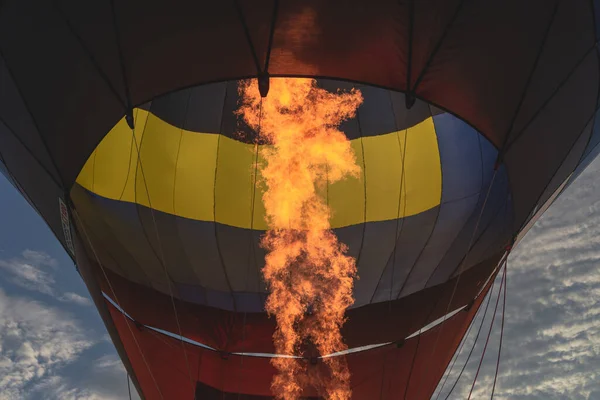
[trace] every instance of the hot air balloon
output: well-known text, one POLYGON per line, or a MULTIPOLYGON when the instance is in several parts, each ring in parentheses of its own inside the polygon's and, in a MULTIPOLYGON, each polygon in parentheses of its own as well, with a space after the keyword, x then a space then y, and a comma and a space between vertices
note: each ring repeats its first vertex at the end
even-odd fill
MULTIPOLYGON (((360 177, 326 185, 322 194, 332 211, 331 228, 356 262, 358 276, 342 333, 347 349, 325 357, 346 357, 354 399, 425 399, 431 396, 511 248, 596 154, 600 133, 595 121, 600 84, 595 1, 561 1, 403 1, 226 1, 170 0, 137 1, 7 0, 0 5, 0 169, 44 219, 73 258, 139 395, 146 399, 272 399, 273 358, 290 356, 276 353, 272 338, 276 325, 264 310, 268 289, 261 274, 266 252, 259 242, 267 228, 260 182, 252 168, 260 157, 256 131, 236 114, 240 101, 239 80, 257 79, 262 96, 269 96, 269 85, 278 78, 316 78, 318 86, 328 91, 359 89, 364 99, 354 117, 340 124, 356 155, 360 177)), ((301 361, 318 373, 323 367, 323 357, 307 357, 301 361)))

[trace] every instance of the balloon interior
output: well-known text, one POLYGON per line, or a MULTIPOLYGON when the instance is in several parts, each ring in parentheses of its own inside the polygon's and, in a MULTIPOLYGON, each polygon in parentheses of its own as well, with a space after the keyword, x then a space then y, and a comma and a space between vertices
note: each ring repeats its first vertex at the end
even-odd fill
POLYGON ((598 153, 600 138, 597 115, 600 75, 595 3, 587 0, 522 2, 518 1, 278 1, 74 1, 6 0, 0 14, 0 170, 48 224, 77 266, 136 390, 143 399, 430 399, 510 252, 540 216, 598 153))

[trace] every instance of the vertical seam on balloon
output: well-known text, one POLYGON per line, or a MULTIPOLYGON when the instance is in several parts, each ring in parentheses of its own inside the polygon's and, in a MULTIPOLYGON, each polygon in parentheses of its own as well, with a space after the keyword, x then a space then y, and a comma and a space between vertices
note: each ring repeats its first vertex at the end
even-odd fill
MULTIPOLYGON (((152 280, 143 268, 137 261, 131 252, 128 251, 125 245, 123 249, 131 258, 145 277, 151 286, 152 280)), ((101 215, 101 219, 103 223, 107 226, 111 236, 115 238, 115 242, 119 242, 113 229, 106 221, 103 215, 101 215)), ((134 202, 136 208, 136 212, 138 215, 138 221, 139 219, 139 206, 135 200, 134 202)), ((136 178, 134 178, 134 196, 138 196, 135 187, 136 178)), ((137 177, 137 166, 139 162, 139 154, 136 164, 135 177, 137 177)), ((133 145, 133 140, 134 136, 132 132, 132 147, 133 145)), ((140 221, 140 225, 143 231, 144 228, 140 221)), ((142 132, 144 132, 145 128, 145 123, 143 128, 142 132)), ((136 197, 133 198, 136 200, 136 197)), ((129 177, 129 171, 128 174, 129 177)))
POLYGON ((271 56, 272 44, 273 44, 275 28, 278 14, 279 0, 274 0, 273 10, 272 15, 272 20, 270 30, 267 50, 264 69, 263 72, 268 72, 269 65, 271 56))
MULTIPOLYGON (((133 145, 135 134, 135 129, 134 129, 130 132, 132 132, 131 136, 129 158, 128 167, 125 182, 119 198, 119 201, 121 201, 124 195, 129 179, 131 172, 131 168, 133 149, 133 145)), ((135 111, 134 117, 134 121, 137 122, 137 117, 139 113, 139 108, 136 108, 135 111)), ((144 126, 144 128, 147 121, 148 116, 147 114, 146 122, 145 120, 144 126)), ((135 181, 134 183, 134 191, 135 189, 135 181)))
MULTIPOLYGON (((418 332, 416 345, 411 362, 411 365, 407 379, 406 386, 405 386, 403 399, 405 400, 408 393, 408 389, 409 389, 413 371, 419 350, 421 342, 422 334, 422 327, 416 332, 418 332)), ((444 292, 445 291, 441 291, 438 298, 432 305, 429 311, 423 321, 424 325, 429 320, 443 296, 444 292)))
MULTIPOLYGON (((445 311, 444 316, 441 323, 439 324, 440 326, 436 339, 432 348, 431 355, 435 354, 436 348, 440 337, 443 330, 444 325, 447 319, 446 317, 447 315, 462 275, 463 274, 459 273, 453 286, 453 289, 445 311)), ((486 196, 484 201, 476 224, 474 230, 471 240, 471 242, 468 247, 465 257, 469 254, 471 246, 475 236, 488 199, 491 192, 491 189, 496 178, 497 170, 495 169, 493 174, 492 179, 489 185, 486 196)), ((410 374, 409 379, 405 392, 404 396, 405 400, 408 392, 408 388, 410 384, 410 374)), ((411 368, 411 376, 414 365, 415 359, 413 356, 413 362, 411 368)), ((419 347, 420 340, 417 345, 417 349, 415 351, 415 358, 419 347)), ((437 307, 437 301, 433 308, 437 307)), ((462 263, 458 265, 460 268, 463 264, 462 263)))
MULTIPOLYGON (((138 180, 138 171, 141 171, 143 181, 145 181, 141 158, 141 150, 142 144, 145 134, 145 130, 147 123, 148 119, 146 119, 139 145, 136 138, 134 134, 133 136, 134 144, 136 148, 137 156, 133 187, 134 193, 134 202, 136 209, 137 218, 144 237, 150 249, 156 258, 156 259, 160 265, 161 261, 159 256, 152 244, 145 226, 141 218, 140 211, 141 207, 143 207, 137 200, 138 192, 137 188, 138 180)), ((152 208, 148 190, 146 190, 149 206, 150 212, 152 208)), ((149 277, 150 282, 153 282, 152 278, 149 277)), ((132 258, 136 259, 135 258, 132 254, 132 258)))
MULTIPOLYGON (((101 247, 104 249, 104 253, 113 261, 114 265, 118 267, 118 269, 123 277, 130 279, 130 276, 117 260, 117 258, 109 249, 110 246, 106 246, 102 245, 101 247)), ((88 236, 95 237, 95 241, 100 243, 105 242, 99 236, 94 234, 94 232, 90 230, 88 233, 88 236)), ((100 216, 103 223, 110 229, 110 226, 107 224, 102 216, 100 216)), ((141 268, 134 259, 134 263, 141 271, 141 268)), ((147 277, 147 276, 142 269, 142 273, 147 277)), ((148 277, 148 283, 150 280, 148 277)), ((131 255, 128 253, 129 257, 131 255)))
MULTIPOLYGON (((510 191, 507 185, 505 197, 503 202, 499 209, 494 213, 494 215, 490 221, 486 226, 479 237, 475 240, 473 248, 479 245, 480 241, 484 238, 490 228, 492 227, 499 217, 505 215, 509 210, 509 197, 510 191)), ((507 225, 502 228, 498 237, 503 240, 505 234, 507 230, 508 230, 512 237, 512 231, 509 229, 511 225, 507 225)), ((484 256, 483 257, 485 260, 485 254, 487 254, 490 248, 497 244, 497 238, 495 243, 495 240, 488 244, 488 245, 483 252, 484 256)), ((505 246, 506 242, 501 245, 505 246)))
POLYGON ((483 360, 485 356, 491 334, 495 321, 502 288, 503 288, 506 275, 506 270, 504 269, 503 275, 501 279, 500 286, 498 293, 494 310, 492 316, 488 333, 484 346, 477 370, 469 393, 468 400, 470 400, 472 393, 477 381, 482 364, 483 360))
MULTIPOLYGON (((468 257, 473 249, 489 226, 489 225, 494 219, 498 211, 495 213, 490 222, 488 222, 481 232, 480 236, 476 235, 484 215, 486 206, 489 201, 490 195, 498 174, 496 169, 488 186, 487 192, 480 210, 479 211, 477 220, 469 243, 465 251, 465 254, 461 258, 458 264, 449 276, 449 279, 451 279, 453 275, 458 273, 460 276, 464 272, 464 268, 463 268, 466 263, 468 257)), ((474 210, 477 211, 477 206, 474 210)), ((500 205, 500 210, 502 207, 500 205)))
POLYGON ((92 192, 95 193, 95 181, 96 169, 96 165, 97 149, 94 149, 93 153, 92 154, 93 158, 92 163, 92 192))
MULTIPOLYGON (((258 167, 260 146, 259 145, 258 138, 255 138, 255 154, 253 178, 252 188, 251 209, 251 222, 250 226, 251 240, 251 244, 252 256, 257 275, 257 282, 260 287, 260 272, 258 267, 258 263, 256 257, 256 249, 254 243, 254 220, 256 201, 256 193, 258 181, 258 167)), ((261 112, 259 120, 259 130, 261 129, 262 109, 262 97, 261 100, 261 112)))
POLYGON ((67 16, 59 5, 57 0, 53 0, 52 2, 55 8, 62 18, 72 36, 74 37, 98 74, 104 82, 108 87, 111 92, 123 107, 126 108, 127 106, 112 84, 112 83, 108 77, 102 69, 92 53, 88 48, 85 43, 82 37, 76 32, 75 28, 67 16))
MULTIPOLYGON (((258 168, 258 158, 259 150, 258 139, 261 133, 262 110, 263 100, 261 96, 260 105, 260 109, 258 131, 254 138, 255 143, 254 144, 255 153, 254 162, 254 170, 251 176, 251 201, 250 208, 251 216, 249 234, 250 237, 248 259, 246 267, 246 277, 244 291, 245 293, 249 294, 248 286, 248 282, 250 267, 250 257, 255 261, 255 266, 258 275, 254 244, 254 221, 255 205, 256 187, 258 168)), ((242 335, 242 346, 245 346, 245 338, 247 318, 247 310, 245 309, 243 314, 242 335)), ((240 356, 240 366, 239 371, 241 377, 244 357, 244 350, 243 347, 240 356)), ((241 393, 240 386, 242 381, 238 379, 238 400, 240 397, 241 393)))
MULTIPOLYGON (((173 289, 175 285, 167 270, 167 265, 163 247, 154 212, 151 202, 150 195, 141 159, 141 144, 138 146, 136 139, 136 147, 138 147, 138 154, 139 168, 142 174, 142 178, 148 201, 150 212, 156 235, 158 250, 160 254, 159 262, 163 268, 165 279, 169 289, 170 298, 174 314, 180 337, 180 341, 186 364, 189 376, 190 384, 192 388, 192 391, 195 391, 191 374, 191 371, 187 354, 183 340, 183 336, 174 298, 173 289)), ((153 248, 139 214, 139 204, 138 207, 138 217, 147 240, 151 248, 153 248)), ((131 129, 133 133, 135 129, 131 129)), ((142 137, 142 142, 143 140, 144 134, 142 137)))
MULTIPOLYGON (((508 207, 508 195, 509 191, 507 189, 506 198, 499 207, 494 213, 490 220, 483 229, 481 233, 474 241, 470 251, 473 251, 480 243, 480 242, 487 233, 489 229, 493 226, 498 217, 502 215, 502 213, 507 211, 508 207)), ((487 248, 488 249, 496 243, 492 242, 487 247, 485 252, 487 252, 487 248)), ((499 236, 502 238, 505 229, 502 229, 499 236)), ((449 276, 452 277, 456 270, 449 276)), ((463 273, 466 272, 467 269, 463 270, 463 273)))
MULTIPOLYGON (((504 209, 505 211, 508 206, 508 197, 509 191, 507 190, 506 198, 495 212, 493 212, 493 216, 483 229, 482 228, 481 234, 474 239, 470 248, 469 253, 478 245, 480 241, 486 233, 496 219, 501 213, 504 209)), ((451 279, 458 269, 458 265, 451 273, 448 278, 451 279)), ((466 261, 466 256, 459 261, 459 266, 466 261)))
MULTIPOLYGON (((396 299, 399 299, 415 268, 434 234, 439 218, 441 211, 443 195, 443 171, 441 157, 440 160, 440 173, 441 177, 440 204, 437 210, 436 217, 428 237, 423 247, 420 251, 412 265, 402 285, 401 286, 396 299)), ((435 128, 435 122, 432 116, 432 121, 434 126, 435 136, 439 155, 439 143, 437 140, 437 131, 435 128)))
MULTIPOLYGON (((42 217, 42 213, 22 186, 19 184, 17 180, 11 172, 9 167, 3 155, 0 150, 0 160, 5 167, 10 179, 17 190, 30 204, 36 211, 42 217)), ((71 254, 70 253, 62 242, 63 241, 59 241, 65 250, 67 254, 71 254)), ((58 233, 54 231, 54 229, 49 225, 48 225, 55 234, 58 238, 58 233)))
MULTIPOLYGON (((551 201, 550 205, 554 203, 559 196, 566 190, 569 185, 565 185, 565 182, 572 178, 572 174, 580 165, 583 162, 590 156, 590 154, 600 143, 596 144, 590 151, 587 155, 585 155, 587 148, 589 145, 594 134, 594 129, 598 114, 599 107, 598 106, 598 101, 596 104, 596 109, 592 118, 593 118, 590 135, 581 157, 579 161, 575 167, 572 172, 560 185, 564 185, 561 190, 559 185, 560 192, 551 201)), ((520 229, 524 229, 525 227, 533 217, 535 215, 531 215, 528 219, 523 225, 520 229)), ((599 86, 600 84, 600 78, 599 80, 599 86)))
POLYGON ((361 242, 356 260, 357 272, 359 266, 364 245, 366 228, 367 222, 367 184, 366 161, 366 155, 365 155, 362 131, 359 115, 359 109, 356 112, 356 118, 358 127, 361 146, 363 166, 363 173, 364 195, 364 220, 363 225, 361 242))
MULTIPOLYGON (((591 132, 583 152, 577 165, 581 164, 598 145, 598 144, 591 149, 587 153, 588 147, 594 134, 594 129, 597 118, 597 112, 595 112, 592 123, 591 132)), ((600 96, 600 72, 598 72, 598 86, 596 96, 596 110, 598 110, 599 104, 598 100, 600 96)), ((600 54, 596 47, 596 53, 598 65, 600 66, 600 54)))
POLYGON ((4 165, 9 176, 7 178, 15 183, 16 183, 16 180, 14 178, 14 177, 10 171, 10 170, 6 162, 2 152, 1 147, 0 148, 0 162, 4 165))
MULTIPOLYGON (((221 136, 223 135, 217 135, 217 144, 215 162, 215 169, 213 189, 213 208, 214 230, 215 241, 220 262, 224 276, 230 292, 232 302, 233 310, 237 312, 237 307, 233 289, 227 272, 218 238, 218 225, 216 217, 216 196, 217 182, 219 159, 219 155, 221 136)), ((228 88, 226 84, 225 95, 223 101, 223 108, 220 131, 223 132, 224 112, 227 100, 228 88)), ((227 339, 227 343, 229 343, 229 336, 227 339)))
POLYGON ((255 64, 257 70, 257 74, 262 73, 262 69, 255 49, 245 17, 238 0, 234 0, 234 3, 238 18, 242 26, 247 43, 255 64))
MULTIPOLYGON (((588 151, 588 148, 594 135, 594 130, 598 114, 599 107, 600 93, 600 73, 598 79, 598 91, 596 97, 597 98, 596 105, 596 110, 594 114, 591 130, 591 132, 586 145, 578 163, 573 172, 582 164, 600 144, 600 142, 595 145, 588 151)), ((552 202, 551 204, 565 191, 570 184, 564 186, 559 193, 552 202)), ((596 47, 596 53, 599 66, 600 64, 600 54, 596 47)), ((569 180, 573 177, 571 175, 565 180, 569 180)), ((524 223, 523 228, 527 225, 524 223)), ((588 167, 586 166, 584 170, 588 167)))
POLYGON ((515 136, 513 140, 507 142, 504 148, 504 153, 506 154, 518 140, 522 138, 528 131, 529 126, 531 125, 551 101, 560 91, 563 87, 570 79, 589 56, 592 51, 596 48, 597 43, 594 43, 584 54, 576 63, 563 80, 559 84, 546 100, 542 104, 540 107, 532 116, 519 132, 515 134, 515 136))
MULTIPOLYGON (((107 275, 103 265, 98 256, 85 228, 85 225, 79 215, 77 211, 78 210, 74 210, 74 214, 77 218, 83 230, 84 234, 100 268, 113 295, 117 304, 122 311, 123 309, 121 306, 115 291, 110 280, 107 275)), ((127 317, 124 313, 120 313, 123 317, 127 326, 131 336, 145 364, 155 386, 161 399, 164 399, 163 395, 157 382, 148 363, 139 343, 136 338, 130 325, 127 317)))
POLYGON ((39 125, 32 112, 29 106, 24 97, 20 87, 17 82, 5 56, 4 53, 0 45, 0 57, 4 63, 10 79, 13 83, 24 106, 35 128, 35 130, 49 158, 49 159, 57 174, 59 186, 62 190, 66 190, 66 185, 64 184, 63 177, 54 158, 51 153, 47 142, 41 132, 39 125))
POLYGON ((414 23, 414 19, 415 9, 414 0, 408 0, 408 26, 407 55, 407 60, 406 83, 406 97, 408 103, 408 98, 412 97, 411 85, 412 63, 413 43, 414 23))
MULTIPOLYGON (((178 165, 180 158, 181 143, 182 143, 185 127, 189 109, 189 105, 191 98, 193 89, 188 89, 188 96, 184 111, 184 115, 181 128, 180 129, 180 138, 178 144, 173 181, 172 202, 174 215, 173 217, 175 229, 181 252, 187 262, 187 264, 198 281, 200 283, 200 279, 186 250, 185 246, 181 238, 181 234, 179 226, 179 218, 176 208, 176 193, 177 177, 178 165)), ((204 297, 204 304, 206 304, 206 291, 203 291, 204 297)))
MULTIPOLYGON (((575 139, 569 149, 552 175, 538 197, 534 204, 534 208, 540 200, 544 193, 547 189, 554 178, 568 157, 581 136, 592 121, 599 110, 595 109, 591 117, 589 117, 586 123, 583 128, 577 136, 577 139, 575 139)), ((529 215, 521 225, 517 232, 521 231, 533 217, 533 215, 529 215)))
MULTIPOLYGON (((474 132, 477 137, 480 153, 480 160, 481 176, 480 187, 477 193, 478 199, 476 203, 474 204, 470 214, 464 221, 461 227, 457 232, 454 237, 450 242, 449 246, 444 253, 444 254, 426 281, 425 288, 427 288, 431 280, 438 270, 439 270, 440 266, 446 257, 448 253, 454 246, 461 234, 467 227, 467 225, 476 214, 480 200, 484 190, 485 179, 483 159, 483 150, 481 145, 480 134, 476 131, 474 132)), ((471 197, 470 195, 457 200, 457 201, 471 197)), ((442 204, 447 204, 454 201, 447 201, 442 204)), ((442 206, 440 204, 440 209, 442 206)))
MULTIPOLYGON (((399 148, 399 152, 402 160, 402 167, 400 182, 399 194, 394 242, 394 246, 390 257, 393 257, 389 291, 389 305, 388 310, 391 311, 391 305, 393 288, 395 271, 396 252, 400 234, 399 231, 400 210, 402 201, 404 198, 404 209, 402 213, 402 228, 404 224, 406 204, 407 202, 405 191, 403 196, 404 179, 405 175, 405 161, 407 142, 407 137, 408 127, 404 129, 404 148, 401 144, 398 128, 398 122, 392 95, 391 91, 388 91, 391 109, 394 120, 399 148)), ((385 374, 387 362, 387 352, 383 359, 382 375, 380 387, 380 400, 383 400, 384 396, 384 390, 385 374)), ((388 257, 388 260, 382 269, 379 280, 371 297, 370 303, 372 303, 381 283, 390 259, 388 257)), ((400 233, 402 229, 400 227, 400 233)))
POLYGON ((395 270, 396 252, 400 234, 401 236, 400 220, 402 214, 402 228, 404 223, 406 204, 407 201, 406 196, 402 196, 404 188, 404 195, 406 190, 404 183, 405 173, 405 161, 407 142, 407 136, 408 128, 404 129, 404 146, 402 146, 397 125, 397 117, 391 92, 388 92, 393 116, 396 126, 396 134, 399 147, 399 153, 402 160, 399 194, 396 221, 394 245, 386 263, 384 265, 377 284, 371 297, 370 302, 372 304, 376 294, 382 282, 383 277, 387 268, 388 263, 392 260, 392 266, 388 301, 392 301, 393 282, 394 280, 395 270), (404 210, 401 215, 401 205, 403 199, 404 201, 404 210))
POLYGON ((114 0, 110 0, 110 4, 112 17, 113 26, 119 59, 121 70, 126 99, 126 112, 128 113, 132 112, 132 105, 131 96, 128 79, 125 62, 121 41, 119 25, 117 19, 117 15, 115 7, 114 0))
POLYGON ((15 138, 23 147, 26 151, 37 163, 42 169, 59 188, 61 188, 61 184, 56 180, 56 178, 40 160, 35 156, 31 150, 5 121, 4 118, 0 117, 0 121, 15 138))
POLYGON ((497 379, 499 370, 501 355, 502 347, 504 332, 504 325, 506 305, 507 283, 507 274, 508 258, 504 265, 504 276, 503 299, 503 304, 501 322, 501 328, 500 333, 498 354, 495 372, 494 375, 494 381, 493 385, 490 399, 492 400, 494 395, 497 379))
MULTIPOLYGON (((461 370, 455 380, 453 385, 448 393, 444 399, 447 400, 453 391, 460 379, 467 365, 476 346, 478 339, 483 327, 491 299, 492 292, 496 283, 495 277, 490 289, 486 295, 487 298, 486 303, 480 323, 473 343, 461 370)), ((456 357, 452 363, 444 381, 436 397, 436 400, 438 399, 452 371, 468 337, 470 331, 473 326, 472 322, 469 327, 469 331, 466 333, 458 351, 456 353, 456 357)), ((477 313, 478 315, 482 309, 480 307, 477 313)))
MULTIPOLYGON (((406 210, 408 199, 407 200, 406 183, 406 153, 408 145, 408 134, 409 128, 404 129, 404 147, 401 146, 402 154, 402 169, 400 189, 398 211, 397 223, 393 253, 392 272, 392 277, 390 287, 389 301, 392 301, 395 272, 395 266, 397 254, 398 240, 399 242, 403 229, 406 216, 406 210), (400 205, 403 198, 404 204, 402 208, 402 213, 400 210, 400 205)), ((399 145, 401 145, 399 135, 398 136, 399 145)))
POLYGON ((447 36, 452 26, 458 17, 465 1, 461 0, 456 9, 450 21, 449 21, 431 53, 428 58, 423 68, 419 74, 412 89, 416 93, 418 86, 421 82, 425 74, 429 68, 433 60, 437 53, 441 48, 442 44, 444 40, 447 36))
POLYGON ((397 295, 396 300, 400 299, 403 291, 417 265, 430 242, 434 234, 439 218, 441 211, 441 204, 437 210, 436 217, 428 237, 423 248, 419 252, 417 257, 413 263, 397 295))
POLYGON ((551 14, 550 19, 544 33, 541 43, 539 47, 532 67, 526 81, 514 113, 511 119, 498 155, 498 160, 502 160, 507 150, 507 144, 509 140, 510 134, 519 115, 527 94, 536 72, 543 53, 557 13, 560 0, 555 0, 554 8, 551 14))

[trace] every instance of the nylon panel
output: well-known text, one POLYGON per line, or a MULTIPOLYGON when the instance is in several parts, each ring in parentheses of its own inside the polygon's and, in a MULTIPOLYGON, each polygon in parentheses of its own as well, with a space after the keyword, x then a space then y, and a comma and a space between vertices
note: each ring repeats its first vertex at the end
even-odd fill
POLYGON ((536 204, 539 197, 550 180, 595 112, 598 89, 598 57, 592 53, 586 59, 576 70, 570 78, 552 98, 537 117, 506 152, 505 161, 508 172, 511 177, 511 189, 514 197, 515 217, 515 229, 519 229, 528 217, 532 209, 536 204), (572 101, 575 96, 580 100, 576 104, 572 101), (536 157, 532 158, 533 153, 536 157))
MULTIPOLYGON (((553 2, 542 0, 529 1, 526 7, 518 0, 499 2, 466 1, 454 23, 448 31, 438 51, 433 58, 416 92, 425 99, 450 110, 462 117, 483 134, 497 147, 501 147, 527 81, 536 57, 536 52, 543 40, 545 30, 551 17, 553 2)), ((427 35, 423 29, 416 34, 427 35)))
MULTIPOLYGON (((271 378, 275 372, 268 358, 246 357, 215 352, 185 343, 185 349, 191 371, 187 373, 187 366, 177 340, 145 328, 128 329, 126 321, 112 305, 107 304, 114 323, 121 336, 126 351, 136 372, 146 399, 159 398, 158 391, 165 398, 190 398, 199 393, 207 400, 214 400, 231 398, 254 399, 242 395, 261 396, 271 396, 270 386, 271 378), (199 383, 190 387, 190 376, 199 383), (148 371, 152 371, 157 385, 152 380, 148 371), (134 336, 141 350, 140 352, 133 341, 134 336), (142 353, 148 366, 142 361, 142 353)), ((408 398, 429 398, 434 391, 438 382, 487 292, 485 289, 470 310, 457 313, 443 324, 444 335, 440 335, 441 324, 420 335, 407 340, 402 346, 390 345, 371 350, 351 354, 346 357, 351 374, 352 399, 364 399, 379 395, 386 398, 397 395, 407 389, 408 398), (437 345, 435 353, 431 353, 435 341, 437 345)), ((309 388, 303 393, 303 397, 317 395, 309 388)), ((324 365, 318 362, 308 368, 322 369, 324 365)))
POLYGON ((513 128, 509 134, 508 140, 512 141, 527 127, 527 123, 534 117, 536 113, 568 77, 576 66, 594 47, 595 38, 593 20, 593 16, 590 12, 590 0, 571 0, 567 2, 558 2, 558 9, 550 29, 538 63, 526 92, 513 128), (582 28, 576 30, 572 29, 574 25, 582 28))
MULTIPOLYGON (((489 168, 484 175, 484 183, 478 197, 477 204, 469 218, 446 252, 429 279, 429 283, 433 282, 438 283, 444 282, 459 268, 465 270, 479 262, 478 258, 469 252, 470 246, 476 243, 478 239, 505 205, 509 188, 506 170, 502 165, 498 170, 492 182, 493 168, 489 168)), ((503 246, 495 249, 490 249, 490 255, 502 250, 503 246)), ((493 158, 484 161, 484 165, 491 165, 493 158)), ((500 234, 500 231, 492 231, 491 234, 500 234)), ((514 219, 508 218, 509 222, 514 219)))
MULTIPOLYGON (((94 235, 98 235, 99 245, 111 251, 120 266, 112 268, 121 275, 140 283, 157 287, 165 293, 169 293, 162 264, 163 260, 169 277, 177 287, 195 287, 209 289, 203 294, 174 294, 183 298, 201 299, 201 303, 233 311, 234 305, 230 291, 238 292, 265 293, 266 287, 260 272, 264 265, 265 252, 259 243, 264 231, 244 229, 213 222, 197 221, 175 216, 134 204, 106 199, 93 194, 78 185, 72 191, 72 197, 83 218, 89 225, 88 230, 94 235)), ((391 259, 398 227, 402 226, 396 246, 396 271, 393 277, 395 288, 399 279, 405 276, 422 249, 434 226, 438 211, 437 207, 423 213, 398 220, 373 222, 334 229, 340 241, 348 246, 348 255, 357 258, 358 274, 360 278, 355 283, 356 306, 370 303, 378 283, 389 289, 392 285, 386 274, 381 275, 391 259)), ((262 306, 251 311, 262 311, 262 306)))
MULTIPOLYGON (((137 203, 160 211, 193 219, 212 221, 243 228, 267 229, 261 200, 264 188, 259 177, 256 193, 253 189, 255 150, 253 145, 245 144, 222 135, 202 134, 181 130, 138 108, 134 141, 128 127, 123 121, 119 122, 89 159, 80 174, 77 182, 87 189, 107 198, 137 203), (251 214, 251 193, 255 193, 254 220, 251 214), (139 164, 136 143, 141 152, 139 164)), ((441 182, 439 151, 433 123, 430 118, 407 130, 406 159, 402 162, 404 131, 352 140, 352 144, 357 156, 357 162, 367 176, 361 179, 349 178, 328 186, 329 204, 333 212, 332 227, 340 227, 364 222, 364 188, 366 183, 367 221, 380 221, 418 214, 438 205, 440 200, 441 182), (405 169, 404 175, 407 204, 400 204, 400 216, 398 202, 404 199, 399 192, 403 165, 405 169)), ((264 162, 259 155, 259 165, 264 162)))
MULTIPOLYGON (((182 335, 190 339, 224 351, 231 351, 274 353, 272 335, 275 328, 275 321, 263 312, 235 312, 182 301, 174 298, 179 320, 179 325, 175 321, 170 296, 131 282, 106 269, 107 275, 123 309, 140 323, 179 334, 180 326, 182 335)), ((347 321, 342 329, 344 341, 350 348, 394 341, 409 335, 445 314, 448 309, 453 310, 465 305, 474 298, 483 286, 498 263, 503 253, 499 253, 475 267, 464 272, 458 284, 452 303, 448 306, 457 278, 453 278, 446 282, 392 302, 376 303, 347 310, 347 321)), ((112 293, 102 273, 97 276, 105 293, 112 293)))
MULTIPOLYGON (((250 144, 254 144, 257 134, 235 112, 239 107, 241 99, 238 92, 237 81, 203 85, 166 94, 153 100, 151 112, 161 119, 178 128, 200 133, 220 133, 232 139, 250 144)), ((351 139, 367 136, 375 136, 409 128, 429 118, 430 112, 426 103, 418 101, 410 110, 406 109, 403 94, 391 92, 370 86, 317 78, 317 86, 331 92, 348 91, 356 87, 363 94, 363 103, 357 108, 362 129, 348 129, 348 122, 343 122, 340 129, 351 139)))
MULTIPOLYGON (((52 2, 26 0, 4 2, 0 19, 0 51, 26 106, 47 146, 50 155, 58 169, 58 173, 66 188, 70 188, 85 161, 101 139, 124 113, 124 108, 100 76, 84 50, 70 31, 52 2), (95 107, 89 107, 88 99, 94 99, 95 107)), ((25 132, 18 134, 26 136, 25 132)))

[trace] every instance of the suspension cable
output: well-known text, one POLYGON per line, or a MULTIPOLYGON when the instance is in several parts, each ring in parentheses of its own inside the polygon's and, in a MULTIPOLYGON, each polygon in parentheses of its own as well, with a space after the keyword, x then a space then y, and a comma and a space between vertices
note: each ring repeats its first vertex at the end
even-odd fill
POLYGON ((506 269, 505 267, 500 286, 497 298, 494 311, 488 332, 488 333, 482 354, 479 363, 474 380, 469 393, 468 400, 470 400, 473 391, 482 365, 483 360, 485 356, 491 334, 494 324, 502 289, 504 285, 506 274, 506 269))
MULTIPOLYGON (((461 370, 454 382, 449 392, 446 396, 444 400, 448 400, 448 399, 456 387, 462 376, 468 364, 476 346, 478 342, 479 337, 482 330, 489 305, 492 296, 493 286, 489 292, 485 310, 484 314, 479 327, 474 341, 472 345, 466 360, 465 361, 461 370)), ((495 280, 493 284, 495 286, 495 280)))
MULTIPOLYGON (((248 291, 248 279, 251 260, 250 261, 251 256, 256 265, 256 256, 254 246, 254 225, 255 203, 257 181, 259 150, 259 144, 262 122, 263 100, 263 96, 260 99, 260 106, 258 130, 256 137, 254 139, 254 146, 255 152, 254 169, 252 181, 251 213, 250 230, 250 240, 249 245, 248 260, 246 268, 246 273, 245 290, 248 291)), ((244 310, 242 330, 242 347, 245 346, 245 334, 247 319, 247 310, 244 310)), ((243 361, 245 352, 243 347, 240 357, 240 362, 239 371, 241 376, 243 369, 243 361)), ((241 399, 241 390, 240 392, 241 379, 238 379, 238 399, 241 399)))
MULTIPOLYGON (((492 293, 496 282, 495 283, 495 279, 488 293, 486 301, 486 305, 484 309, 482 317, 473 345, 470 350, 466 360, 458 376, 456 381, 452 387, 448 395, 449 396, 452 392, 457 382, 460 378, 473 352, 476 343, 481 332, 482 328, 489 306, 491 298, 492 293)), ((475 324, 471 323, 465 335, 450 367, 443 382, 441 387, 436 396, 436 400, 438 399, 440 395, 443 391, 444 387, 448 380, 463 348, 472 329, 475 324)), ((481 307, 478 311, 478 314, 481 314, 481 307)))
MULTIPOLYGON (((484 211, 488 202, 489 197, 498 172, 498 168, 494 168, 493 174, 487 189, 485 197, 470 239, 469 244, 465 252, 465 254, 456 271, 457 275, 450 298, 446 307, 446 310, 439 329, 430 355, 434 355, 441 335, 453 300, 459 283, 462 276, 463 268, 467 264, 467 260, 474 242, 484 211)), ((404 400, 406 400, 414 366, 416 361, 416 355, 418 351, 420 343, 420 340, 418 340, 411 366, 409 377, 404 393, 404 400)), ((419 390, 422 379, 419 378, 417 385, 417 393, 419 390)))
MULTIPOLYGON (((191 370, 187 353, 183 340, 183 336, 180 322, 177 311, 173 292, 172 283, 167 270, 167 266, 162 244, 162 242, 156 221, 155 214, 151 201, 147 182, 143 168, 141 157, 141 143, 138 143, 135 133, 135 129, 131 129, 134 143, 137 151, 136 176, 138 167, 142 175, 142 179, 146 193, 149 207, 152 219, 158 245, 159 256, 159 260, 163 269, 166 283, 169 289, 169 294, 174 314, 179 335, 180 342, 184 357, 189 378, 191 390, 194 394, 194 400, 196 400, 195 388, 194 381, 192 377, 191 370)), ((136 195, 137 198, 137 191, 135 191, 136 195)))
POLYGON ((507 279, 507 267, 508 263, 506 261, 504 271, 504 282, 503 299, 503 303, 501 323, 501 327, 500 334, 498 355, 494 377, 494 381, 491 395, 490 399, 493 399, 494 394, 499 370, 501 355, 503 339, 506 304, 507 279))
MULTIPOLYGON (((96 251, 88 234, 83 221, 79 215, 76 209, 73 209, 73 214, 79 222, 87 242, 101 270, 115 301, 121 310, 123 309, 114 288, 96 251)), ((130 325, 130 321, 124 313, 120 313, 123 317, 128 329, 135 344, 149 373, 152 380, 162 400, 164 398, 161 391, 144 354, 138 341, 130 325)))

